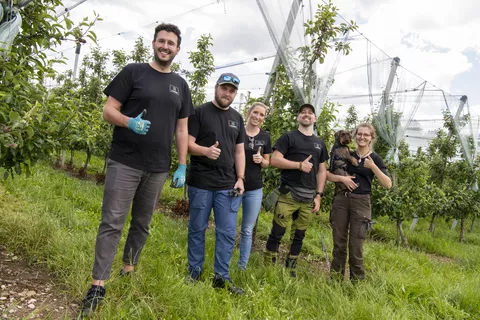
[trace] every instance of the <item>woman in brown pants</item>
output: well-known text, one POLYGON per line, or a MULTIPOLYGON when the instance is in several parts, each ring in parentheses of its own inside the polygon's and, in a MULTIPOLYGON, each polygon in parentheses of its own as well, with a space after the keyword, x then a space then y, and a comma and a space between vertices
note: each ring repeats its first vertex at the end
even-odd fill
POLYGON ((380 156, 371 149, 376 136, 375 128, 371 124, 365 123, 357 127, 354 134, 357 150, 350 154, 359 162, 356 167, 347 161, 347 168, 348 176, 335 175, 331 172, 327 172, 327 181, 342 182, 349 190, 337 188, 334 198, 330 215, 330 222, 332 229, 334 243, 333 254, 333 260, 331 264, 331 276, 344 278, 348 244, 350 275, 352 281, 365 279, 365 272, 363 260, 363 245, 368 227, 371 221, 371 211, 370 196, 373 177, 377 177, 381 185, 386 188, 391 188, 392 183, 387 173, 385 164, 380 156))

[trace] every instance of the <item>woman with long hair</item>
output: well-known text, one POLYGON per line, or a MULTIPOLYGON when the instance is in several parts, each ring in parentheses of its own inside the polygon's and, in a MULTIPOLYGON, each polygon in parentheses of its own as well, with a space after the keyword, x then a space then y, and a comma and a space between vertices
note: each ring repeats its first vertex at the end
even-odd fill
POLYGON ((386 167, 381 157, 373 151, 373 146, 376 136, 375 128, 370 123, 362 123, 356 129, 354 135, 357 148, 351 155, 359 162, 357 166, 347 162, 347 170, 349 176, 336 175, 331 172, 327 172, 327 181, 342 182, 348 189, 347 193, 344 189, 336 188, 330 215, 330 222, 332 229, 334 245, 333 252, 333 259, 331 265, 331 275, 343 279, 345 271, 348 243, 348 249, 350 276, 350 281, 365 280, 365 270, 363 260, 363 246, 367 231, 371 223, 371 208, 370 197, 373 177, 376 177, 381 185, 386 188, 391 188, 392 182, 386 171, 386 167))
POLYGON ((272 152, 271 142, 269 133, 261 129, 268 108, 262 102, 254 102, 248 111, 245 130, 246 134, 245 141, 245 154, 246 158, 245 181, 244 186, 245 190, 242 201, 242 218, 240 248, 240 257, 238 263, 238 268, 242 270, 246 270, 252 246, 252 235, 262 203, 263 188, 262 174, 261 170, 268 167, 270 163, 269 157, 272 152))

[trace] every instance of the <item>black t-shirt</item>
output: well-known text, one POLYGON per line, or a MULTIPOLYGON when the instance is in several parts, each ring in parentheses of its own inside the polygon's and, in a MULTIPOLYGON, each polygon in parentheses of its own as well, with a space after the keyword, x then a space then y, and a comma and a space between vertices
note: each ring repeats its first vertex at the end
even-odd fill
POLYGON ((114 98, 122 104, 121 113, 130 117, 136 117, 146 108, 147 114, 142 118, 150 121, 151 125, 146 135, 139 135, 127 128, 115 126, 109 155, 111 159, 136 169, 152 172, 168 172, 171 162, 171 147, 178 118, 186 118, 194 113, 189 87, 185 80, 175 73, 162 73, 154 69, 148 63, 128 64, 111 82, 104 90, 105 94, 114 98))
POLYGON ((259 148, 261 148, 261 154, 271 154, 272 150, 271 141, 269 133, 261 129, 257 136, 251 137, 245 134, 244 144, 245 148, 246 161, 245 180, 245 191, 249 191, 258 189, 263 187, 261 168, 260 164, 254 163, 253 159, 253 155, 257 153, 259 148))
POLYGON ((301 187, 309 189, 317 189, 317 181, 316 176, 318 172, 319 164, 328 160, 328 152, 325 143, 318 137, 314 135, 310 136, 303 135, 299 130, 294 130, 281 136, 274 145, 274 150, 276 150, 283 154, 285 159, 298 162, 303 162, 309 155, 313 155, 310 161, 313 165, 313 167, 309 174, 297 169, 284 169, 281 173, 281 183, 294 187, 301 187))
POLYGON ((215 106, 212 102, 208 102, 197 107, 193 116, 189 118, 188 125, 189 135, 196 137, 196 143, 201 146, 208 147, 213 146, 217 140, 219 143, 220 155, 217 160, 212 160, 204 156, 191 156, 190 161, 190 168, 187 180, 188 184, 197 188, 209 190, 224 190, 232 188, 236 182, 235 157, 235 149, 237 144, 244 143, 245 132, 243 118, 237 111, 230 107, 226 111, 215 106))
MULTIPOLYGON (((347 162, 347 172, 351 175, 357 177, 353 180, 360 185, 351 193, 360 194, 370 194, 371 192, 372 181, 375 175, 371 169, 364 167, 364 158, 362 158, 357 167, 353 166, 350 162, 347 162)), ((377 166, 384 174, 388 175, 386 170, 386 166, 381 157, 377 153, 373 152, 370 155, 371 158, 377 166)), ((360 158, 356 152, 351 152, 352 156, 359 160, 360 158)))

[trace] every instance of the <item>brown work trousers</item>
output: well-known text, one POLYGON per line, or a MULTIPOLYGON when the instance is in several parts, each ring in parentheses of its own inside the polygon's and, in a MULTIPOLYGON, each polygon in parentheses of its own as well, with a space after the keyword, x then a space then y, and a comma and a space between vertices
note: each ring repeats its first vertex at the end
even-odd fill
POLYGON ((349 256, 350 280, 363 280, 365 277, 365 272, 363 260, 363 245, 366 235, 369 222, 371 222, 371 210, 370 197, 367 195, 356 195, 347 192, 335 195, 330 216, 330 222, 332 229, 334 243, 333 254, 333 259, 331 265, 331 271, 332 275, 338 274, 343 278, 345 270, 347 251, 347 242, 349 256))

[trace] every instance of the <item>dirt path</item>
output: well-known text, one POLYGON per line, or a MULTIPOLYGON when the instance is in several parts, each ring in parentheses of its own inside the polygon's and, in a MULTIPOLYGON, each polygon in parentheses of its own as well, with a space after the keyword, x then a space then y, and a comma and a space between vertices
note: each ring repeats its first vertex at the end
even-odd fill
POLYGON ((76 310, 78 309, 78 305, 70 301, 66 294, 55 284, 46 272, 30 267, 27 263, 16 256, 7 252, 5 248, 0 246, 0 319, 62 319, 75 318, 76 310))

